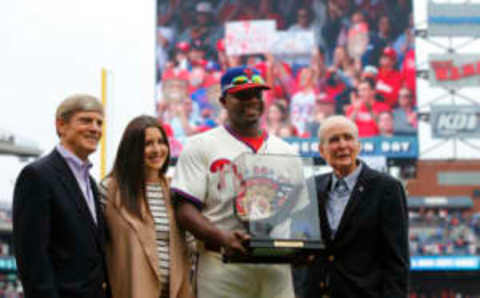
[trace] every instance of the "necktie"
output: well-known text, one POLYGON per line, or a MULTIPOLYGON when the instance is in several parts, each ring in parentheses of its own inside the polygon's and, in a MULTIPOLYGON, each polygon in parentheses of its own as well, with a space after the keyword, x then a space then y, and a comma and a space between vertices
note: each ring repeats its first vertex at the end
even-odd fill
POLYGON ((336 183, 334 188, 334 192, 339 196, 345 196, 348 192, 348 188, 347 184, 344 179, 339 179, 336 183))

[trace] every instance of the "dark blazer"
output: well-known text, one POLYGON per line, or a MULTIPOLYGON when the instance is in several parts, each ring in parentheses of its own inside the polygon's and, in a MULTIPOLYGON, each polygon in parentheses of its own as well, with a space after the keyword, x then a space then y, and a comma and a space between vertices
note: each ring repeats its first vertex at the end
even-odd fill
POLYGON ((317 256, 307 275, 307 297, 319 297, 323 294, 333 298, 378 297, 392 298, 397 297, 407 297, 407 289, 409 266, 408 233, 408 219, 405 193, 401 183, 390 176, 374 170, 364 164, 343 215, 335 238, 331 239, 331 231, 327 218, 325 206, 332 179, 332 174, 326 174, 315 177, 318 195, 322 237, 326 244, 326 249, 317 256))
POLYGON ((79 186, 72 172, 63 157, 54 149, 50 154, 26 166, 21 172, 16 182, 13 203, 13 237, 18 270, 26 298, 79 298, 106 297, 107 280, 105 267, 104 248, 105 227, 103 217, 100 212, 98 190, 94 181, 90 176, 96 207, 98 224, 95 224, 79 186))

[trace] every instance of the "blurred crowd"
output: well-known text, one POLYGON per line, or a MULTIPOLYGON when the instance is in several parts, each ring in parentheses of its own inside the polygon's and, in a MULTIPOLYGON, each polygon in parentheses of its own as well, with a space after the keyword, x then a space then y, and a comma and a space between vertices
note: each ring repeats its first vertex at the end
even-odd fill
POLYGON ((22 287, 19 281, 18 282, 10 281, 0 281, 0 298, 23 298, 24 296, 22 287))
MULTIPOLYGON (((12 217, 12 211, 10 207, 0 207, 0 227, 3 227, 5 229, 4 234, 0 236, 0 257, 6 257, 10 260, 9 258, 13 256, 13 251, 11 245, 11 235, 9 235, 8 230, 11 229, 12 217)), ((8 277, 8 274, 0 274, 0 298, 20 298, 24 297, 22 287, 19 281, 14 278, 13 279, 8 277)))
POLYGON ((263 125, 269 132, 282 137, 316 137, 319 124, 331 114, 344 114, 356 121, 360 128, 360 137, 404 135, 416 134, 417 120, 415 96, 414 32, 412 17, 412 0, 293 0, 278 1, 266 0, 228 0, 192 1, 170 0, 158 2, 157 53, 158 86, 157 111, 160 118, 166 125, 176 147, 180 150, 184 138, 225 122, 225 114, 217 101, 220 93, 219 80, 222 71, 229 67, 247 65, 257 68, 273 89, 263 93, 266 105, 263 125), (314 44, 311 52, 297 55, 264 53, 248 55, 228 55, 228 43, 225 39, 225 24, 230 21, 275 20, 277 30, 295 32, 313 32, 314 44), (361 86, 364 81, 368 81, 368 86, 361 86))
POLYGON ((427 209, 429 208, 410 212, 409 216, 410 220, 410 252, 412 256, 421 255, 421 256, 430 255, 476 255, 480 253, 480 213, 476 213, 472 215, 458 210, 440 209, 427 209))
POLYGON ((8 232, 11 228, 12 220, 12 211, 10 207, 10 206, 6 207, 0 207, 0 229, 4 230, 5 234, 0 236, 0 257, 5 256, 11 256, 13 252, 11 246, 10 239, 10 235, 9 237, 8 232))

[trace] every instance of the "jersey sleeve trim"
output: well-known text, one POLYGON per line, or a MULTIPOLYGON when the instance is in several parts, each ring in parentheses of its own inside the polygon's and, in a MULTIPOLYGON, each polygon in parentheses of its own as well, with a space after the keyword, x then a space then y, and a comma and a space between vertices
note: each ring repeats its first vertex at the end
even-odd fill
POLYGON ((200 209, 201 209, 205 206, 204 205, 201 200, 181 190, 177 188, 172 187, 170 191, 174 192, 179 195, 184 199, 188 200, 189 202, 193 204, 200 209))

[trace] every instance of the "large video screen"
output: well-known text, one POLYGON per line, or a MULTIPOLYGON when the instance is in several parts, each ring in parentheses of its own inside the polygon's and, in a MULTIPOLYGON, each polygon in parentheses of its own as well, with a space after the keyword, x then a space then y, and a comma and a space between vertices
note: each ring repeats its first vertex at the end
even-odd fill
POLYGON ((411 0, 402 1, 304 0, 247 0, 209 1, 159 0, 157 4, 157 115, 167 128, 174 157, 179 154, 188 137, 225 123, 228 115, 219 102, 220 90, 219 82, 222 72, 229 67, 247 65, 258 69, 272 89, 264 92, 265 111, 261 124, 268 133, 282 137, 297 147, 303 156, 317 156, 317 131, 324 119, 334 114, 343 114, 351 118, 358 124, 363 145, 362 155, 398 158, 414 158, 418 157, 414 34, 411 0))
MULTIPOLYGON (((423 206, 419 208, 412 208, 409 214, 410 220, 409 235, 410 239, 411 269, 415 271, 480 271, 480 213, 473 213, 471 207, 466 206, 434 207, 423 206)), ((457 204, 463 200, 456 199, 457 204)))

